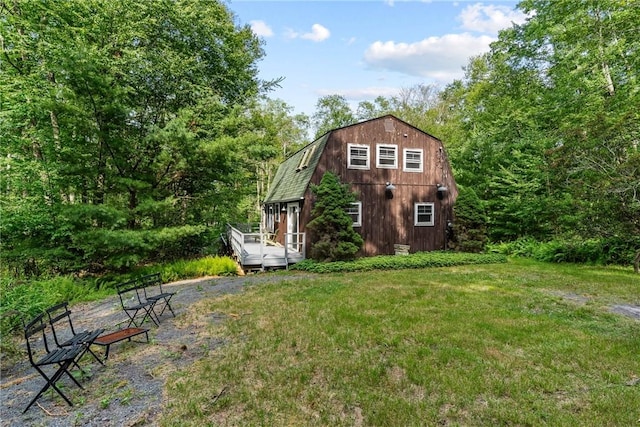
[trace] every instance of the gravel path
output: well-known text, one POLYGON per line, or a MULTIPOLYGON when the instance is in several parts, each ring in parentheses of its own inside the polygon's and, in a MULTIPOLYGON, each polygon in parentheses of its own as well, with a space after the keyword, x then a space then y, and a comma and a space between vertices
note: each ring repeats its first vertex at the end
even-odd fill
MULTIPOLYGON (((207 325, 184 325, 185 310, 192 304, 205 298, 242 292, 246 285, 282 280, 280 276, 266 274, 228 278, 209 278, 184 281, 163 285, 163 288, 177 292, 171 301, 176 318, 165 312, 161 318, 160 327, 151 327, 149 333, 150 343, 144 342, 144 335, 140 336, 142 343, 118 343, 112 345, 108 361, 102 366, 91 358, 85 359, 82 368, 89 372, 90 377, 80 380, 85 390, 81 390, 65 377, 58 383, 74 403, 73 407, 68 406, 57 394, 48 391, 23 416, 22 412, 31 399, 46 382, 30 365, 25 354, 24 360, 2 372, 0 380, 0 426, 107 426, 155 425, 163 406, 163 391, 165 382, 170 372, 193 363, 210 351, 225 344, 222 340, 204 333, 207 325)), ((74 328, 78 331, 100 327, 106 328, 107 332, 116 330, 123 321, 128 320, 121 308, 117 295, 101 301, 71 307, 74 328)), ((212 312, 211 322, 223 321, 212 312)))

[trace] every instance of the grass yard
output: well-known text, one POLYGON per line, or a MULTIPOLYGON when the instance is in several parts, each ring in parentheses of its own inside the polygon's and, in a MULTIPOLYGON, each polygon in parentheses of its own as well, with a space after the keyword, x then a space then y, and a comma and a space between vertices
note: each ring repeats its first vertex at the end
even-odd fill
POLYGON ((224 322, 212 323, 210 333, 226 339, 229 343, 195 365, 174 374, 167 382, 168 402, 160 425, 268 425, 369 426, 496 425, 628 426, 640 424, 640 321, 609 312, 612 304, 640 304, 640 279, 629 269, 546 264, 525 260, 513 260, 504 264, 429 269, 317 275, 311 279, 256 286, 242 294, 204 301, 193 307, 186 320, 226 317, 224 322))

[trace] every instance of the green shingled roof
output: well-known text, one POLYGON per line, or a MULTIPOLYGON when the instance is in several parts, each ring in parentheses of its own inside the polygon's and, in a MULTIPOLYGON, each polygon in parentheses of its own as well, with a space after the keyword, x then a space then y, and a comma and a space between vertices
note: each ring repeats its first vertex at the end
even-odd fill
POLYGON ((274 203, 294 201, 302 199, 315 169, 325 147, 327 141, 331 132, 328 132, 318 139, 308 145, 294 154, 282 163, 278 169, 268 192, 263 203, 274 203), (303 159, 305 167, 299 168, 303 159))

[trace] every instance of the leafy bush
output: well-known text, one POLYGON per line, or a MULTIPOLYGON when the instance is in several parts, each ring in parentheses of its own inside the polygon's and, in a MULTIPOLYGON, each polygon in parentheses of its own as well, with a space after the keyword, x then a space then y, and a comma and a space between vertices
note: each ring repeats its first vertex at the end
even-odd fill
POLYGON ((597 264, 608 264, 631 265, 636 251, 640 246, 640 238, 636 237, 621 238, 583 239, 575 238, 557 239, 545 242, 541 242, 529 237, 524 237, 511 242, 492 244, 487 245, 488 251, 507 255, 527 257, 546 262, 563 262, 597 264))
MULTIPOLYGON (((28 282, 17 282, 5 279, 0 280, 0 293, 2 297, 0 301, 0 335, 4 337, 20 328, 29 319, 41 313, 48 307, 63 301, 74 301, 94 299, 106 295, 106 292, 98 289, 92 280, 80 280, 71 276, 59 276, 50 279, 28 282)), ((0 352, 4 355, 11 355, 17 353, 17 348, 13 348, 13 342, 9 339, 2 339, 0 346, 0 352)))
POLYGON ((361 258, 354 261, 341 261, 325 263, 321 263, 308 259, 293 265, 291 269, 319 273, 350 272, 356 271, 387 270, 418 268, 445 267, 460 265, 502 263, 507 261, 506 256, 499 254, 481 254, 454 252, 435 251, 433 252, 421 252, 404 256, 386 255, 373 257, 361 258))
POLYGON ((163 280, 167 282, 190 278, 208 276, 232 276, 237 274, 237 265, 231 258, 227 257, 210 256, 198 259, 177 261, 158 267, 146 267, 139 270, 139 274, 146 274, 160 271, 163 280))
POLYGON ((185 225, 181 226, 141 230, 95 228, 76 232, 68 237, 68 242, 51 247, 44 243, 37 247, 15 244, 11 247, 2 247, 0 254, 3 260, 4 274, 10 274, 16 278, 37 278, 42 275, 61 274, 83 271, 102 273, 106 271, 125 271, 143 263, 169 261, 202 255, 206 250, 213 254, 217 251, 219 244, 219 232, 209 227, 201 225, 196 226, 185 225))

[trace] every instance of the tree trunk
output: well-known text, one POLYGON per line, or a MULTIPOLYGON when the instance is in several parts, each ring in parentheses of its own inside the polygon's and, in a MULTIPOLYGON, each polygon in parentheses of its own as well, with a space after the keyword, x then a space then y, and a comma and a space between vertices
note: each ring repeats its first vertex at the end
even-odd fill
POLYGON ((640 273, 640 249, 636 254, 634 261, 634 269, 635 273, 640 273))
POLYGON ((137 193, 135 189, 130 188, 129 191, 129 212, 130 218, 128 221, 128 228, 132 230, 136 228, 136 221, 134 213, 134 211, 137 206, 137 193))

